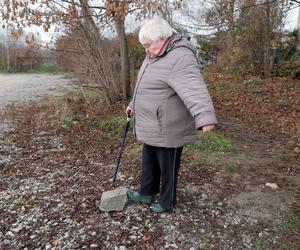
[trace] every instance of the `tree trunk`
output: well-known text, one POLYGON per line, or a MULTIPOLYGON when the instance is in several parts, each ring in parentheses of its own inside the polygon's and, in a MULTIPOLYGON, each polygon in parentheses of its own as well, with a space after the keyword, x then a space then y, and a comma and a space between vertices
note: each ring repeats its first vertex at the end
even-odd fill
POLYGON ((228 4, 229 10, 228 20, 229 32, 231 44, 230 46, 233 51, 236 44, 236 33, 235 16, 234 18, 235 12, 235 5, 236 0, 230 0, 228 4))
POLYGON ((77 28, 81 35, 83 44, 85 49, 85 53, 88 58, 90 62, 91 68, 91 81, 100 86, 104 97, 107 104, 111 105, 116 101, 120 99, 120 92, 119 87, 116 81, 107 55, 104 50, 101 46, 101 37, 98 28, 95 23, 91 16, 89 6, 88 8, 87 0, 80 0, 82 14, 84 18, 83 22, 78 23, 77 28))
POLYGON ((6 52, 7 56, 6 54, 7 60, 7 70, 9 73, 10 69, 10 50, 9 46, 10 48, 9 43, 9 33, 8 28, 7 26, 6 39, 6 47, 7 51, 6 52))
POLYGON ((263 67, 263 74, 265 78, 268 78, 270 75, 270 62, 271 56, 270 49, 272 36, 271 19, 271 15, 270 4, 267 4, 264 6, 266 10, 266 21, 265 26, 266 30, 264 38, 264 48, 263 67))
POLYGON ((130 67, 129 56, 127 38, 126 38, 124 22, 120 17, 116 16, 115 19, 116 28, 118 37, 120 51, 121 63, 121 75, 122 93, 123 99, 126 100, 130 98, 131 91, 130 80, 130 67))
POLYGON ((297 27, 298 33, 298 46, 297 46, 300 51, 300 8, 299 6, 298 17, 297 27))

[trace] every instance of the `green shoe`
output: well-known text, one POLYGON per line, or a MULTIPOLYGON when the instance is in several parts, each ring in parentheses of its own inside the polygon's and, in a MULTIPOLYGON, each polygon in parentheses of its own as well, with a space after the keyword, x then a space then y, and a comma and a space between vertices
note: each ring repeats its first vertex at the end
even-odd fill
POLYGON ((151 204, 154 200, 154 196, 152 196, 142 195, 137 192, 133 191, 128 191, 127 194, 128 199, 131 201, 136 202, 140 202, 148 204, 151 204))
POLYGON ((161 206, 159 203, 152 203, 150 208, 153 212, 158 213, 163 213, 167 211, 168 210, 162 207, 161 206))

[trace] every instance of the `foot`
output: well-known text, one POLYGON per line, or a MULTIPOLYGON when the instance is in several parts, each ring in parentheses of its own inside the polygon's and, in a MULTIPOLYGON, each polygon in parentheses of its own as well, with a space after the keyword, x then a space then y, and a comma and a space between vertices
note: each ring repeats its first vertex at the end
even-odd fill
POLYGON ((153 212, 158 213, 163 213, 167 211, 168 210, 164 208, 158 203, 152 203, 150 208, 153 212))
POLYGON ((154 196, 142 195, 137 192, 133 191, 128 191, 127 194, 128 199, 131 201, 136 202, 140 202, 148 204, 151 204, 154 200, 154 196))

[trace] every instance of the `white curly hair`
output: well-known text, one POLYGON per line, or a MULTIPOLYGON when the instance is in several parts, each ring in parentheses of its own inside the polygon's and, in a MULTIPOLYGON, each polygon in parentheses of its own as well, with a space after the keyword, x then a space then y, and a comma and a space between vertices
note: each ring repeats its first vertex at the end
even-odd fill
POLYGON ((157 42, 162 39, 166 39, 167 38, 173 34, 173 32, 176 32, 170 25, 167 21, 160 17, 155 17, 151 19, 148 19, 145 23, 141 28, 139 32, 139 40, 141 44, 145 44, 148 41, 157 42))

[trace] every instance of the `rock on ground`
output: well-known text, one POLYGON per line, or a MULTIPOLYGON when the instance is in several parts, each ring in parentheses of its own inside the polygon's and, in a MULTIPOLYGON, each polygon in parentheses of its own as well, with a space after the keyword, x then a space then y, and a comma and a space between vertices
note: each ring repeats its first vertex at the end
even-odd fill
POLYGON ((104 212, 115 211, 122 211, 124 208, 127 201, 127 188, 121 187, 110 191, 103 192, 101 198, 101 202, 99 208, 100 210, 104 212))

